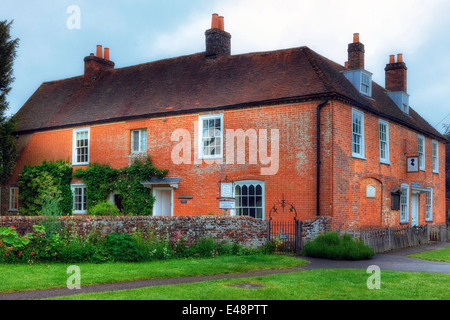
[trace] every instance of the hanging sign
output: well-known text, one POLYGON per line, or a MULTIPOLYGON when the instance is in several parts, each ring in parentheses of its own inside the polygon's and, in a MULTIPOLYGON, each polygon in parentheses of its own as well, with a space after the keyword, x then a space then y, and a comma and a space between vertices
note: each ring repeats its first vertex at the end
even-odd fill
POLYGON ((232 198, 233 196, 233 184, 231 183, 221 183, 221 197, 224 198, 232 198))
POLYGON ((419 157, 408 157, 407 160, 407 172, 418 172, 419 170, 419 157))

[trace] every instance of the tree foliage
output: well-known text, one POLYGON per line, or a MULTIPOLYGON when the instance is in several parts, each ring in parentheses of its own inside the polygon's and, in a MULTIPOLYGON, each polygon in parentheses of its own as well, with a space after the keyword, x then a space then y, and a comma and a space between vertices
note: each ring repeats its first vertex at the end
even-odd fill
POLYGON ((11 85, 14 80, 13 73, 13 64, 16 57, 17 48, 19 43, 19 39, 12 39, 10 34, 12 22, 0 21, 0 183, 5 182, 6 178, 11 174, 16 157, 16 144, 13 135, 15 128, 15 121, 5 115, 9 105, 6 98, 11 89, 11 85))

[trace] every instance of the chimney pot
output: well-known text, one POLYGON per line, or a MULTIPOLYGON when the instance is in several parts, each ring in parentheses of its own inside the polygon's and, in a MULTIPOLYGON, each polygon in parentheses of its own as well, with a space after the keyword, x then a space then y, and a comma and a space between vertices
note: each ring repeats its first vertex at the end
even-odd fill
POLYGON ((395 55, 390 55, 389 63, 391 64, 395 63, 395 55))
POLYGON ((359 43, 360 41, 359 33, 354 33, 353 36, 353 43, 359 43))
POLYGON ((212 16, 211 30, 212 29, 219 29, 219 15, 216 13, 215 12, 212 16))
POLYGON ((224 22, 224 18, 223 16, 219 16, 218 20, 219 24, 219 28, 221 31, 225 31, 224 22))
POLYGON ((96 56, 100 58, 103 58, 102 46, 101 45, 97 45, 96 56))
POLYGON ((397 57, 397 62, 399 63, 403 62, 403 54, 398 54, 397 57))
POLYGON ((110 60, 110 50, 109 48, 105 48, 104 51, 104 59, 106 60, 110 60))

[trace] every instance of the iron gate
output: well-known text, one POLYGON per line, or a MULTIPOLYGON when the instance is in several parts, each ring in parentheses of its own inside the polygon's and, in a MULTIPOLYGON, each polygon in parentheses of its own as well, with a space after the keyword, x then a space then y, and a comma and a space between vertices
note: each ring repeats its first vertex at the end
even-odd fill
POLYGON ((283 193, 283 198, 272 207, 269 214, 269 226, 268 235, 269 241, 276 243, 276 252, 292 252, 299 253, 302 249, 302 242, 301 238, 302 230, 302 224, 300 220, 297 220, 297 212, 294 206, 285 199, 283 193))

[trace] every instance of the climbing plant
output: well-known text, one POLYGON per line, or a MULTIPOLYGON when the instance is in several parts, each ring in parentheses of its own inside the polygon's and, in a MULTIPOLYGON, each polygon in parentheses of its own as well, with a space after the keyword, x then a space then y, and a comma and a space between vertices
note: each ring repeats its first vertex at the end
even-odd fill
POLYGON ((113 192, 117 192, 122 195, 123 214, 128 215, 151 215, 154 202, 154 198, 149 189, 144 187, 141 182, 146 181, 153 177, 161 178, 167 175, 168 170, 160 170, 154 166, 150 157, 144 159, 136 158, 131 166, 120 169, 112 169, 109 165, 101 164, 90 164, 87 169, 79 169, 74 172, 73 176, 83 180, 87 187, 87 195, 88 201, 87 208, 88 210, 97 204, 106 200, 109 195, 113 192))
POLYGON ((19 176, 20 198, 22 202, 20 210, 21 215, 30 215, 34 216, 43 215, 70 215, 72 211, 73 201, 70 185, 72 177, 72 165, 65 161, 48 162, 44 161, 41 165, 33 166, 25 166, 19 176))

